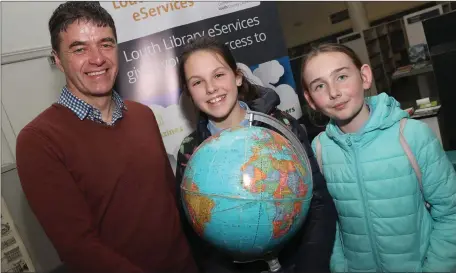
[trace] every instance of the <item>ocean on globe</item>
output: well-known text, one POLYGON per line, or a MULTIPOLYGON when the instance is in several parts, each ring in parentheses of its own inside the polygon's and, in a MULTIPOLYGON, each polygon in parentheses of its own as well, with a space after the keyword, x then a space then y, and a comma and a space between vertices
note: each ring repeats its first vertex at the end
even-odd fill
POLYGON ((212 245, 240 259, 259 259, 267 255, 273 254, 287 242, 301 227, 307 215, 312 195, 312 185, 311 170, 305 155, 297 155, 290 142, 280 134, 262 127, 253 126, 228 129, 207 139, 195 150, 186 167, 181 186, 182 200, 186 214, 195 232, 212 245))

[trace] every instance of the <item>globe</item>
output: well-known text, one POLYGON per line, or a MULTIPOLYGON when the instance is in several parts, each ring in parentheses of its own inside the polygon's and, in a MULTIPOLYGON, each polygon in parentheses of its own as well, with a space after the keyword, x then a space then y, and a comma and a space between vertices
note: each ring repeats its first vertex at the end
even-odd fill
POLYGON ((240 260, 259 259, 268 255, 276 255, 280 249, 301 227, 307 215, 312 195, 312 180, 310 167, 305 154, 297 154, 291 144, 286 138, 272 130, 255 126, 225 129, 222 132, 207 139, 196 149, 188 161, 181 186, 182 200, 187 218, 196 233, 212 245, 240 260))

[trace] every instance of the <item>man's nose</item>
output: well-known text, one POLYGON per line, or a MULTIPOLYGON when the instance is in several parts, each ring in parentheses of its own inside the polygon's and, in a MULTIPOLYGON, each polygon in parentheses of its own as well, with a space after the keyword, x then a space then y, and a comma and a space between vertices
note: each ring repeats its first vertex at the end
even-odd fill
POLYGON ((96 48, 94 48, 90 50, 89 55, 89 63, 95 65, 99 66, 103 65, 106 61, 106 59, 101 50, 102 49, 96 48))

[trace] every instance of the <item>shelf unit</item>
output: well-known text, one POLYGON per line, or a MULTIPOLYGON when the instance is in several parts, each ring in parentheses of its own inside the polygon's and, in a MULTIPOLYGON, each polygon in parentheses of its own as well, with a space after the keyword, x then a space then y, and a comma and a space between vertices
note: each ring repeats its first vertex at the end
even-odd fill
POLYGON ((392 81, 392 75, 396 69, 409 63, 408 52, 408 42, 406 38, 405 27, 402 19, 397 20, 386 23, 364 30, 363 34, 367 49, 369 58, 371 64, 374 80, 378 93, 384 92, 389 94, 392 81))
POLYGON ((425 74, 423 73, 433 72, 433 68, 431 63, 430 65, 427 65, 424 67, 416 69, 412 69, 408 72, 402 73, 397 75, 393 75, 392 78, 394 80, 406 77, 414 76, 419 75, 425 74))

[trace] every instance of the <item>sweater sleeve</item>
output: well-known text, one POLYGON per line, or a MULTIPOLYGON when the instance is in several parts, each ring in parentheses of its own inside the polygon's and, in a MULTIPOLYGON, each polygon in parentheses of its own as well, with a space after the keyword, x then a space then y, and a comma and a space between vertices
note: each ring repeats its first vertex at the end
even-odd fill
MULTIPOLYGON (((420 122, 413 124, 417 126, 406 126, 406 133, 415 136, 415 149, 413 149, 416 154, 418 163, 422 172, 422 181, 424 198, 431 206, 430 212, 434 222, 430 238, 430 243, 425 258, 423 266, 423 272, 450 272, 456 269, 456 174, 452 165, 441 146, 439 141, 431 129, 425 124, 420 122)), ((414 139, 410 137, 407 139, 414 139)))
POLYGON ((64 263, 74 270, 85 272, 99 272, 138 273, 143 272, 140 268, 102 243, 92 222, 89 208, 80 189, 76 186, 75 182, 58 155, 52 144, 41 134, 31 128, 24 128, 17 138, 17 168, 23 190, 32 210, 59 254, 64 263))

